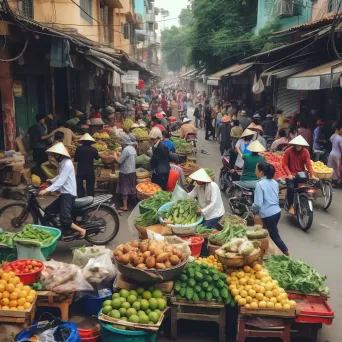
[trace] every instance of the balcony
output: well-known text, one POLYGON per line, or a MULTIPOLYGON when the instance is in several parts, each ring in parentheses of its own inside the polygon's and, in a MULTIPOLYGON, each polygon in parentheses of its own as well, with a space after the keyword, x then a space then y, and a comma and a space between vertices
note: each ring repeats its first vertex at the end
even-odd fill
POLYGON ((155 14, 153 13, 148 13, 147 15, 146 13, 145 20, 147 22, 153 22, 157 21, 155 19, 155 14))

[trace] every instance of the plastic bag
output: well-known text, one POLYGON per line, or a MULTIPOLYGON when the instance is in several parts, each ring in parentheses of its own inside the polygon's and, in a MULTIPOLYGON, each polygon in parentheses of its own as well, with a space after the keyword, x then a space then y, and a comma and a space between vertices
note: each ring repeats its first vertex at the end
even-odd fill
POLYGON ((24 245, 24 240, 21 244, 20 241, 16 241, 17 257, 18 260, 31 259, 35 260, 46 261, 46 260, 41 251, 41 246, 35 245, 33 240, 31 245, 28 240, 24 245))
POLYGON ((172 194, 172 202, 174 202, 178 200, 183 200, 188 199, 190 198, 187 192, 178 184, 177 184, 172 194))
POLYGON ((173 235, 171 236, 165 236, 164 239, 167 243, 174 245, 174 247, 178 248, 184 257, 185 256, 186 258, 190 257, 191 253, 191 250, 189 246, 188 242, 177 236, 173 235))
POLYGON ((109 253, 110 256, 112 253, 111 251, 103 246, 87 246, 89 247, 84 247, 78 248, 73 250, 73 255, 72 264, 74 264, 82 268, 86 266, 90 259, 98 257, 108 253, 109 253))
POLYGON ((81 270, 78 266, 61 262, 58 262, 54 260, 49 261, 44 263, 44 268, 41 274, 41 279, 44 284, 44 288, 47 290, 54 291, 58 293, 68 292, 83 291, 93 291, 93 287, 85 280, 82 274, 81 270))
POLYGON ((111 260, 111 255, 107 253, 95 258, 90 259, 87 264, 82 271, 82 274, 85 280, 91 283, 99 284, 99 283, 112 280, 116 276, 117 271, 111 260))
POLYGON ((138 203, 135 208, 132 211, 127 220, 128 226, 131 233, 131 236, 129 240, 138 240, 139 238, 139 233, 135 226, 134 222, 134 218, 139 215, 140 215, 140 208, 138 203))

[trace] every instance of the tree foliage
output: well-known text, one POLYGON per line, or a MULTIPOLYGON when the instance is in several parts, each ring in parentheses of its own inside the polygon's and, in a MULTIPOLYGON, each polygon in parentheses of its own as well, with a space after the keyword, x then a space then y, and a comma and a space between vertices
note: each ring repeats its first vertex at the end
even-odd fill
POLYGON ((178 17, 179 22, 180 26, 185 27, 186 27, 190 26, 192 19, 192 12, 189 6, 187 7, 182 9, 179 16, 178 17))

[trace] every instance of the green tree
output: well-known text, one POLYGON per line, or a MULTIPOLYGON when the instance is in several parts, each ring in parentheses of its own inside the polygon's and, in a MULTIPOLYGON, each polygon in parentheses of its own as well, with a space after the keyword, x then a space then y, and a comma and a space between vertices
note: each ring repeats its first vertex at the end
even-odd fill
POLYGON ((192 19, 192 13, 190 8, 189 6, 187 7, 182 9, 179 16, 178 17, 179 22, 180 26, 184 27, 188 27, 191 23, 192 19))

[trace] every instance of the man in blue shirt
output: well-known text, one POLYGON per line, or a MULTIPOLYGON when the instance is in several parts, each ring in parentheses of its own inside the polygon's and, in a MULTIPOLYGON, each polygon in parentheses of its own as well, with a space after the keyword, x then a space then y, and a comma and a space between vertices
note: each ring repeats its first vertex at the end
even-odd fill
POLYGON ((167 146, 172 153, 175 153, 176 152, 175 147, 172 141, 169 140, 170 136, 168 132, 167 131, 163 131, 162 134, 163 138, 162 142, 167 146))

